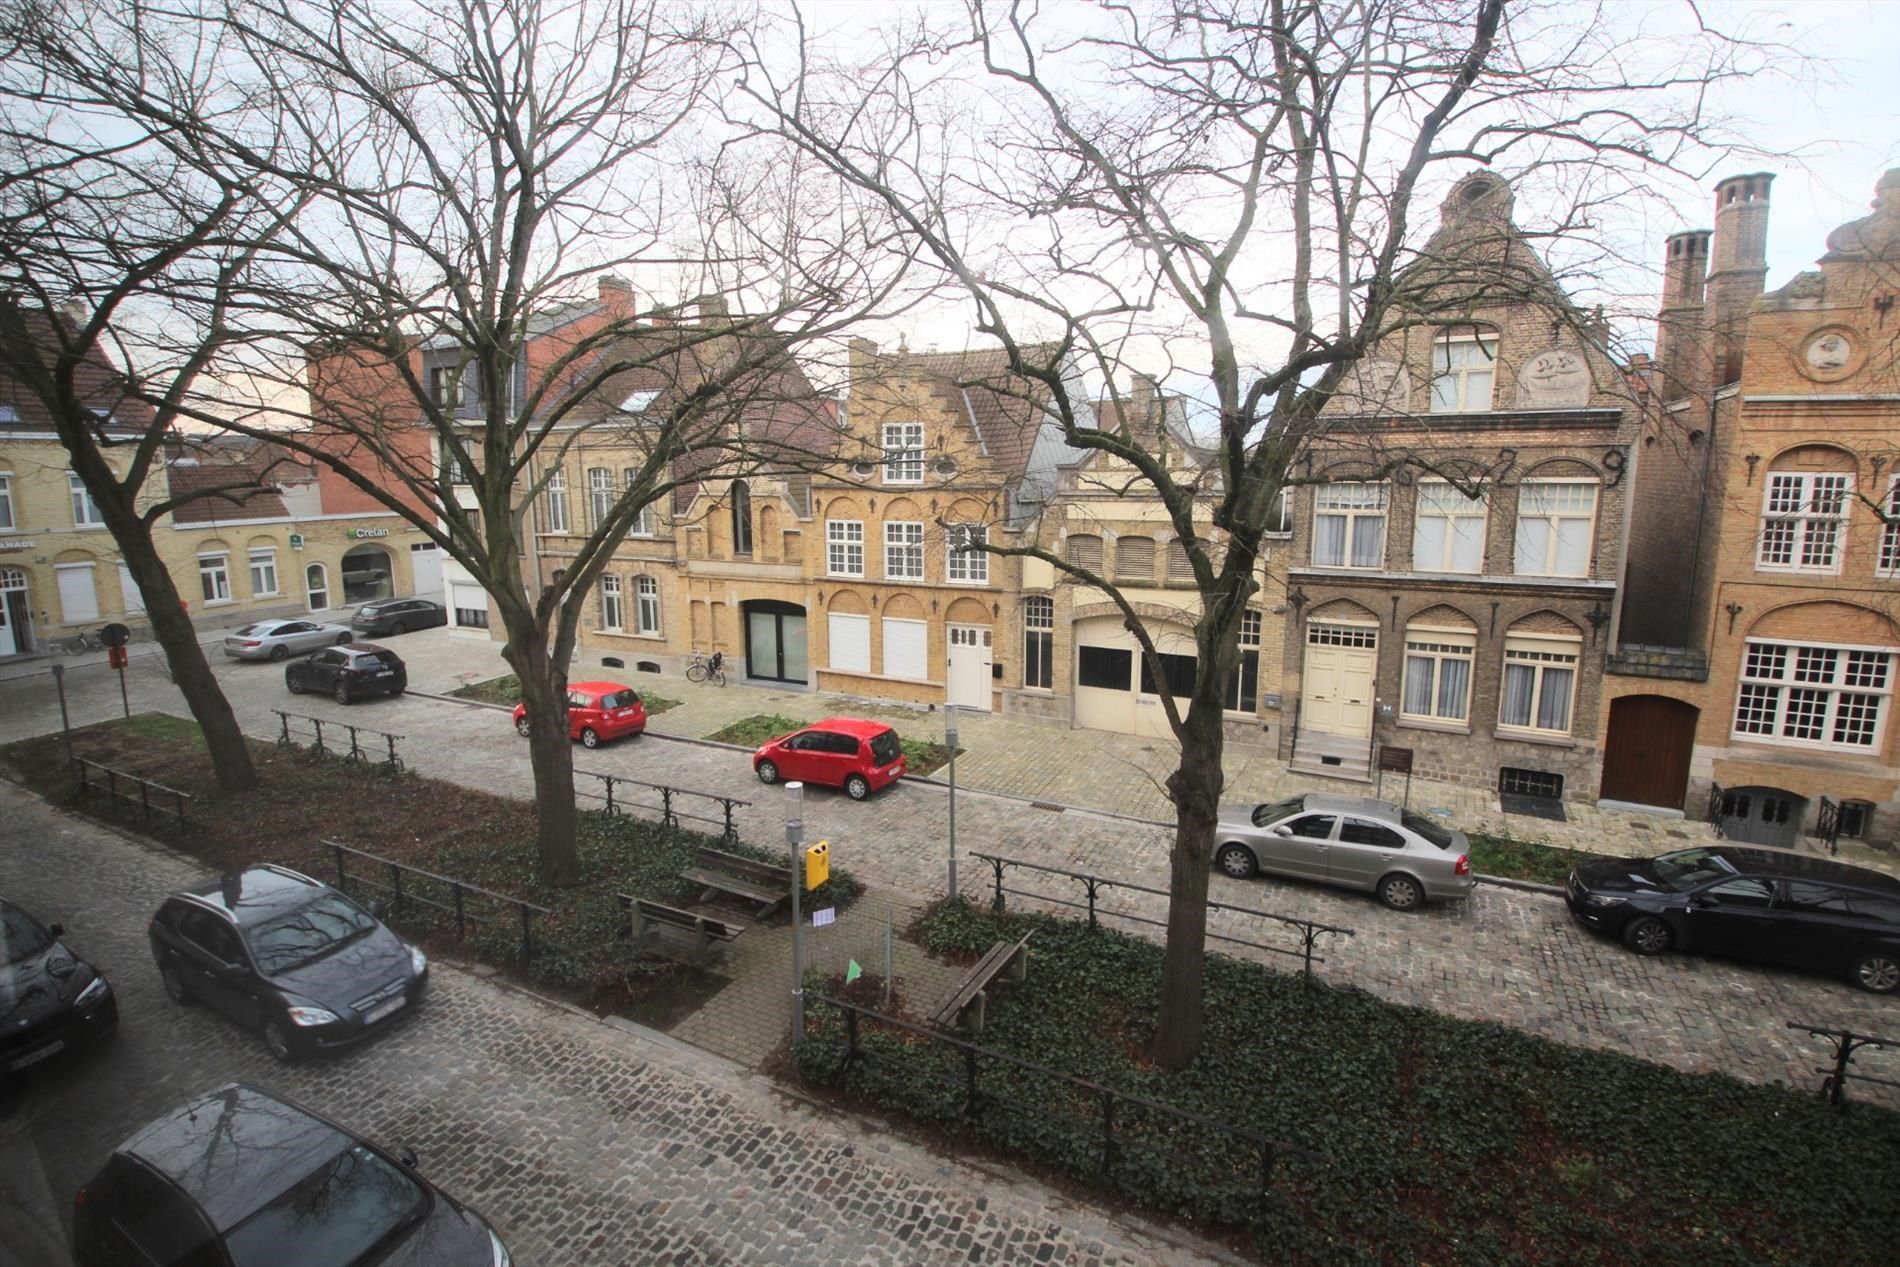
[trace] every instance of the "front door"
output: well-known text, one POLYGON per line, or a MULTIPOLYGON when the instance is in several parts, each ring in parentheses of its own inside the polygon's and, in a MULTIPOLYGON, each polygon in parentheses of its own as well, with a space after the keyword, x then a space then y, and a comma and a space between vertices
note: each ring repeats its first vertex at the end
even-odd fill
POLYGON ((30 622, 30 609, 27 574, 22 570, 13 568, 0 568, 0 656, 23 654, 33 650, 30 622))
POLYGON ((991 711, 992 649, 992 630, 989 626, 949 625, 946 630, 949 648, 948 663, 947 702, 962 708, 984 711, 991 711))
POLYGON ((1805 813, 1806 799, 1778 789, 1749 787, 1724 791, 1721 812, 1721 828, 1723 837, 1737 843, 1749 843, 1791 848, 1797 845, 1805 813))
POLYGON ((311 564, 306 569, 306 584, 308 608, 312 611, 321 611, 330 607, 326 567, 321 564, 311 564))
POLYGON ((424 596, 432 596, 443 590, 442 553, 434 541, 410 544, 410 553, 412 568, 412 593, 424 596))
POLYGON ((1645 695, 1618 698, 1611 705, 1600 792, 1602 799, 1674 809, 1683 809, 1699 710, 1692 705, 1666 697, 1645 695))
POLYGON ((1303 672, 1301 726, 1318 732, 1359 737, 1371 735, 1376 667, 1376 629, 1363 626, 1310 623, 1303 672))
POLYGON ((776 600, 753 600, 743 604, 745 624, 745 672, 748 677, 804 684, 809 680, 806 616, 802 607, 776 600))

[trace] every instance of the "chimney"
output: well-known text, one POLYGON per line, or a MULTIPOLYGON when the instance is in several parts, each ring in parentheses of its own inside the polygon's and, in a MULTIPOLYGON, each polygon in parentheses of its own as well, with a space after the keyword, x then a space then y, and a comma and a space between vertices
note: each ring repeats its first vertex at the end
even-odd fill
POLYGON ((729 309, 725 297, 721 295, 708 293, 696 297, 695 302, 699 316, 699 324, 706 326, 723 323, 727 318, 729 309))
POLYGON ((1716 217, 1706 295, 1708 318, 1712 334, 1712 383, 1717 386, 1740 380, 1747 320, 1754 300, 1763 292, 1767 273, 1766 250, 1770 186, 1775 176, 1767 172, 1727 178, 1716 185, 1716 217))
POLYGON ((1710 230, 1694 230, 1673 234, 1666 241, 1662 292, 1655 357, 1662 397, 1668 401, 1709 390, 1710 371, 1705 305, 1710 230))
POLYGON ((601 305, 620 311, 631 311, 634 301, 633 290, 629 281, 614 274, 605 274, 598 279, 597 286, 598 300, 601 305))

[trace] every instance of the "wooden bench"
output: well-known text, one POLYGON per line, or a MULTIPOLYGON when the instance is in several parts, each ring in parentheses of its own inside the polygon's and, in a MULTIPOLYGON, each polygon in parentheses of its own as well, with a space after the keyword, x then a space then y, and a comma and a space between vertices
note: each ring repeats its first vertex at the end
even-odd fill
POLYGON ((964 977, 953 992, 930 1013, 927 1024, 942 1029, 966 1028, 972 1033, 981 1032, 985 1022, 987 993, 999 976, 1007 973, 1010 980, 1021 981, 1026 979, 1028 934, 1016 943, 1000 941, 992 946, 964 977))
POLYGON ((615 894, 628 913, 626 932, 641 947, 653 941, 670 940, 687 947, 687 958, 701 964, 708 962, 744 931, 744 926, 625 894, 615 894))
POLYGON ((682 872, 682 878, 704 887, 700 901, 705 902, 723 894, 754 903, 759 908, 749 913, 756 919, 766 919, 791 899, 792 867, 760 862, 716 849, 702 847, 696 851, 696 866, 682 872))

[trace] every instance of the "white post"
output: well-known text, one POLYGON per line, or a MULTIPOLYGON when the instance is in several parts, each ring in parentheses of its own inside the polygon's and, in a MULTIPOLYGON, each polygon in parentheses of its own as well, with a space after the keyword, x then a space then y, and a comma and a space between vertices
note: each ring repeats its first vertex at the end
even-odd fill
POLYGON ((949 750, 948 765, 949 800, 948 879, 948 897, 955 898, 958 894, 956 841, 956 783, 955 770, 958 739, 957 718, 957 705, 947 703, 944 708, 945 724, 945 741, 949 750))
POLYGON ((801 896, 805 878, 802 810, 803 784, 797 780, 785 784, 787 799, 785 830, 792 857, 791 909, 793 928, 793 988, 792 992, 793 1012, 792 1044, 795 1054, 801 1041, 804 1027, 803 973, 804 965, 802 934, 801 896))

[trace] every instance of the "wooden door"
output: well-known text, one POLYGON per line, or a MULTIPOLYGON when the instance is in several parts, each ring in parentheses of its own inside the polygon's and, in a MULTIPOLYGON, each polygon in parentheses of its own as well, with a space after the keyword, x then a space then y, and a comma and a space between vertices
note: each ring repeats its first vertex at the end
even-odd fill
POLYGON ((1600 794, 1603 799, 1675 809, 1683 809, 1699 711, 1694 705, 1662 696, 1628 696, 1612 701, 1600 794))
POLYGON ((1302 699, 1302 726, 1318 732, 1363 737, 1371 734, 1373 696, 1376 670, 1376 633, 1369 629, 1324 627, 1309 636, 1303 668, 1302 699))

